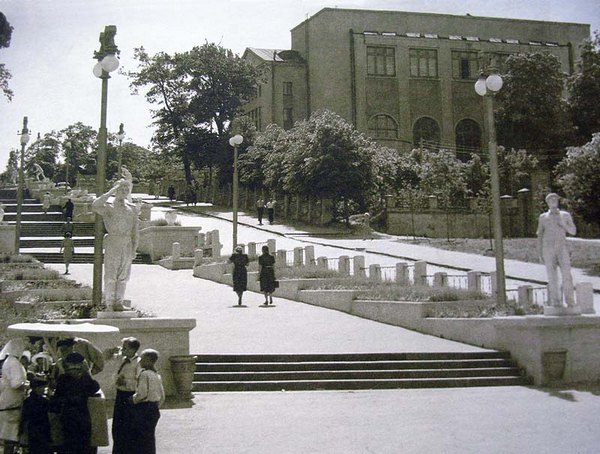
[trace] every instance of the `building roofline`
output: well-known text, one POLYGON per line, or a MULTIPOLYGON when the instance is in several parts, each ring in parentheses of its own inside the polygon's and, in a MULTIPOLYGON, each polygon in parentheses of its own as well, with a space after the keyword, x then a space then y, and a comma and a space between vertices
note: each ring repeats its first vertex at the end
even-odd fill
POLYGON ((325 7, 303 21, 290 30, 292 32, 314 18, 328 11, 339 11, 359 13, 372 12, 379 13, 402 14, 425 16, 440 17, 467 18, 488 20, 491 21, 506 21, 526 23, 549 24, 557 24, 583 26, 591 27, 591 24, 571 22, 565 22, 549 21, 530 19, 525 19, 507 18, 483 16, 449 14, 445 13, 430 13, 395 10, 364 9, 344 8, 337 8, 325 7))

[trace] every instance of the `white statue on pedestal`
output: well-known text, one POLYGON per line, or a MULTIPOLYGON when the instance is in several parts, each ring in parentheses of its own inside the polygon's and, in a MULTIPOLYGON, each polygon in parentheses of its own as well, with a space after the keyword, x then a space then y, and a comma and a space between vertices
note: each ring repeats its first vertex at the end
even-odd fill
POLYGON ((563 307, 563 298, 569 308, 575 306, 573 279, 571 273, 571 268, 569 252, 567 247, 566 236, 576 234, 576 228, 571 216, 568 212, 559 210, 559 196, 555 193, 549 193, 545 199, 549 209, 547 212, 540 214, 537 231, 538 241, 538 250, 541 262, 545 263, 548 280, 548 306, 563 307), (560 292, 558 270, 560 268, 561 276, 562 292, 560 292))
POLYGON ((45 182, 49 179, 45 176, 43 168, 38 164, 34 162, 33 165, 37 180, 45 182))
POLYGON ((138 210, 136 206, 128 202, 128 197, 131 193, 132 183, 130 179, 121 179, 107 192, 96 199, 92 204, 92 210, 102 216, 107 233, 104 238, 104 278, 103 299, 108 310, 119 311, 124 311, 123 303, 126 285, 130 276, 131 264, 136 255, 136 251, 138 243, 138 210), (114 195, 114 200, 111 204, 108 199, 114 195))

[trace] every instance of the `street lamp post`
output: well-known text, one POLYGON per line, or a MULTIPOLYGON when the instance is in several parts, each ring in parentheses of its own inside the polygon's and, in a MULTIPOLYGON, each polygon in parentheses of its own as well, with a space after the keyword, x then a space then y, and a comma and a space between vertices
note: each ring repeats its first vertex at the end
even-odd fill
MULTIPOLYGON (((114 41, 117 26, 109 25, 99 34, 100 50, 94 52, 94 58, 98 61, 93 69, 94 75, 102 80, 100 125, 98 136, 97 171, 96 176, 96 196, 105 193, 107 153, 107 129, 106 125, 107 112, 108 81, 110 77, 109 73, 115 71, 119 66, 119 61, 117 57, 119 51, 114 41)), ((97 213, 95 217, 94 240, 93 297, 93 305, 100 306, 102 299, 102 279, 104 223, 101 217, 97 213)))
POLYGON ((122 143, 125 137, 124 125, 125 124, 121 123, 119 129, 119 131, 116 136, 119 142, 118 155, 118 177, 121 178, 122 176, 122 143))
POLYGON ((28 117, 23 117, 23 125, 20 137, 21 150, 20 157, 20 161, 18 177, 17 202, 17 207, 15 231, 15 242, 14 246, 15 254, 19 254, 20 250, 21 219, 22 215, 22 208, 24 200, 24 160, 25 148, 30 139, 29 131, 27 127, 28 121, 28 117))
POLYGON ((234 147, 234 158, 233 181, 233 194, 232 198, 233 222, 233 250, 237 245, 237 239, 238 217, 238 149, 239 145, 243 142, 243 137, 237 133, 236 135, 230 138, 229 141, 230 145, 234 147))
POLYGON ((68 192, 69 182, 69 157, 71 150, 71 146, 72 146, 70 141, 65 142, 65 168, 66 166, 65 175, 65 180, 66 184, 65 188, 65 192, 68 192))
POLYGON ((492 210, 494 241, 495 245, 496 277, 496 282, 497 300, 500 305, 506 302, 506 290, 504 264, 503 241, 501 218, 500 195, 498 168, 496 134, 493 107, 493 100, 496 93, 502 88, 503 80, 493 67, 490 67, 488 76, 482 73, 475 84, 475 89, 476 93, 484 98, 489 135, 490 178, 491 182, 492 210))

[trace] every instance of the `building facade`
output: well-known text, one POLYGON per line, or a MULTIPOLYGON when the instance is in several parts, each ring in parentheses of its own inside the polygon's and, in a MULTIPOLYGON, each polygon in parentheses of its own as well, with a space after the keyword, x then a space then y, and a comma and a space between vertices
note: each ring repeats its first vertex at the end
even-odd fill
POLYGON ((482 65, 481 53, 493 55, 500 72, 507 57, 512 54, 528 52, 547 52, 559 57, 564 73, 571 74, 579 57, 579 45, 590 36, 590 25, 579 24, 392 11, 354 10, 325 8, 291 30, 291 50, 284 50, 248 48, 244 55, 247 60, 265 68, 265 81, 257 90, 257 96, 243 108, 261 132, 271 122, 288 129, 298 120, 307 118, 312 112, 322 109, 332 110, 350 122, 359 130, 384 145, 403 150, 424 142, 465 153, 485 148, 487 133, 482 99, 473 89, 482 65))

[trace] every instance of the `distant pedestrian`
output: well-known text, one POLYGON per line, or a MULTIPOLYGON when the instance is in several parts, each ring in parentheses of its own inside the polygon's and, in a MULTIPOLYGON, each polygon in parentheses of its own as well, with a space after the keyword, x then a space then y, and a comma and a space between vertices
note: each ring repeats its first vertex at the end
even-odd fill
POLYGON ((43 195, 42 204, 42 208, 45 214, 47 214, 51 204, 51 196, 49 192, 47 192, 43 195))
POLYGON ((259 225, 262 225, 262 223, 265 207, 265 201, 261 198, 259 198, 256 202, 257 215, 258 219, 259 225))
POLYGON ((241 246, 237 246, 233 255, 230 256, 229 260, 234 266, 232 275, 233 277, 233 290, 238 294, 238 305, 242 306, 242 300, 243 292, 247 290, 247 266, 249 262, 249 258, 248 255, 243 253, 243 249, 241 246))
POLYGON ((274 221, 274 211, 276 203, 276 201, 273 197, 266 205, 268 218, 270 224, 272 225, 274 221))
POLYGON ((74 253, 74 243, 71 237, 71 233, 66 232, 60 248, 59 253, 62 252, 65 265, 65 275, 69 275, 69 266, 72 261, 74 253))
POLYGON ((156 454, 155 430, 160 416, 159 408, 164 403, 165 395, 161 376, 157 373, 156 364, 159 358, 158 351, 151 349, 144 349, 140 355, 140 363, 141 371, 138 376, 136 390, 131 399, 133 403, 133 414, 131 436, 131 440, 136 448, 135 452, 138 454, 156 454))
POLYGON ((65 204, 63 208, 63 211, 65 219, 73 219, 74 205, 70 197, 65 204))
POLYGON ((158 199, 160 198, 161 190, 161 185, 159 181, 155 186, 153 194, 154 195, 154 199, 158 199))
POLYGON ((258 258, 259 270, 260 291, 264 293, 265 299, 264 305, 273 304, 272 295, 275 289, 275 275, 274 268, 275 260, 274 256, 269 253, 269 249, 266 245, 262 247, 262 255, 258 258))
POLYGON ((173 185, 169 185, 168 190, 168 196, 171 202, 172 202, 176 199, 176 195, 174 186, 173 185))

